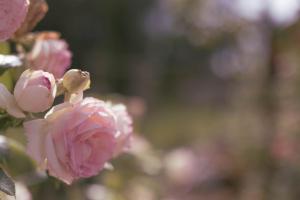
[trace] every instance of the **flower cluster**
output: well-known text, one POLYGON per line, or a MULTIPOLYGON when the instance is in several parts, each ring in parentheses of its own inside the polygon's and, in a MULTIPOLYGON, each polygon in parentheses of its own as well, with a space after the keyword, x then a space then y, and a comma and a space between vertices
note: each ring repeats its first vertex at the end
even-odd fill
POLYGON ((41 169, 48 170, 49 174, 69 184, 78 179, 93 176, 99 173, 109 161, 119 155, 129 147, 132 130, 132 120, 123 104, 114 104, 91 97, 84 97, 83 93, 90 87, 90 73, 76 69, 66 70, 70 67, 72 55, 66 42, 60 38, 59 34, 55 32, 28 33, 46 13, 48 4, 43 0, 0 0, 0 41, 13 44, 17 43, 17 51, 14 56, 22 62, 18 71, 13 75, 17 77, 12 91, 7 88, 4 83, 0 83, 0 108, 13 118, 23 121, 23 125, 27 139, 27 153, 34 159, 41 169), (64 101, 54 106, 55 98, 64 94, 64 101))

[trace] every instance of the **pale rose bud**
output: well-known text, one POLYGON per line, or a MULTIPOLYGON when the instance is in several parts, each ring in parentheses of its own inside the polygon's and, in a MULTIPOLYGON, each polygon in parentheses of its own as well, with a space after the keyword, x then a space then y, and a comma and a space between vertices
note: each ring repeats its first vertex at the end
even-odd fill
POLYGON ((40 37, 34 43, 32 50, 28 54, 26 58, 28 67, 34 70, 41 70, 46 71, 53 74, 57 79, 62 77, 66 70, 70 67, 72 55, 68 48, 68 44, 64 40, 60 39, 40 37))
POLYGON ((72 69, 68 71, 67 71, 63 77, 63 79, 62 83, 64 88, 70 93, 76 93, 81 92, 89 88, 90 88, 90 76, 88 72, 79 70, 77 69, 72 69))
POLYGON ((119 132, 123 126, 116 119, 114 111, 104 102, 94 98, 86 98, 74 104, 67 102, 61 104, 54 107, 46 114, 44 119, 29 121, 24 123, 25 132, 28 142, 27 151, 32 158, 41 166, 48 170, 50 175, 54 176, 70 185, 76 179, 88 177, 96 175, 102 170, 107 162, 112 159, 118 144, 118 138, 119 132))
POLYGON ((25 111, 34 113, 46 111, 48 109, 52 106, 56 93, 56 88, 55 79, 53 75, 47 72, 40 70, 36 71, 30 70, 25 70, 21 75, 15 86, 14 93, 15 98, 20 108, 25 111))
POLYGON ((28 11, 29 1, 27 0, 0 0, 0 41, 2 41, 10 38, 13 34, 20 26, 21 24, 24 20, 28 11))

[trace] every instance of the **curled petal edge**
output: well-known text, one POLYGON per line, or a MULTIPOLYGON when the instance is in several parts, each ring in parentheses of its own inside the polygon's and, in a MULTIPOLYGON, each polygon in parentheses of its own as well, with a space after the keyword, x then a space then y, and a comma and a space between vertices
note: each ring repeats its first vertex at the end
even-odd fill
POLYGON ((0 83, 0 108, 1 108, 7 111, 7 113, 13 116, 13 117, 20 118, 25 118, 25 114, 22 111, 17 104, 17 103, 14 97, 2 83, 0 83))

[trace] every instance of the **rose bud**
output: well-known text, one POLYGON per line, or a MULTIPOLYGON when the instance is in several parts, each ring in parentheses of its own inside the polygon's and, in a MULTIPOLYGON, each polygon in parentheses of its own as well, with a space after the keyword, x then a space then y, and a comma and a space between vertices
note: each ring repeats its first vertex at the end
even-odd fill
POLYGON ((47 72, 40 70, 36 71, 30 70, 25 70, 21 75, 15 86, 14 93, 15 98, 20 108, 25 111, 35 113, 40 112, 44 112, 52 106, 56 93, 56 88, 55 79, 53 75, 47 72))
POLYGON ((64 88, 70 93, 76 93, 81 92, 89 88, 90 88, 90 76, 88 72, 79 70, 77 69, 72 69, 68 71, 67 71, 63 77, 63 79, 62 83, 64 88))
POLYGON ((27 0, 0 0, 0 41, 3 41, 10 38, 13 34, 20 26, 21 24, 24 20, 27 14, 29 5, 29 1, 27 0))
POLYGON ((93 176, 99 173, 104 167, 106 162, 112 159, 118 144, 117 138, 120 133, 119 127, 122 127, 121 120, 118 122, 116 116, 110 107, 104 102, 94 98, 86 98, 74 104, 67 102, 61 104, 54 107, 46 114, 44 119, 29 121, 24 123, 25 132, 28 142, 27 147, 27 151, 32 158, 43 168, 48 170, 50 175, 54 176, 70 185, 74 180, 93 176))
POLYGON ((37 38, 34 44, 32 49, 26 57, 28 68, 35 70, 41 70, 46 71, 53 74, 56 79, 61 78, 67 69, 70 67, 72 55, 68 48, 68 44, 63 40, 58 38, 60 36, 57 34, 51 34, 50 32, 51 37, 45 37, 46 34, 42 34, 42 36, 37 38), (56 37, 53 36, 58 36, 56 37))

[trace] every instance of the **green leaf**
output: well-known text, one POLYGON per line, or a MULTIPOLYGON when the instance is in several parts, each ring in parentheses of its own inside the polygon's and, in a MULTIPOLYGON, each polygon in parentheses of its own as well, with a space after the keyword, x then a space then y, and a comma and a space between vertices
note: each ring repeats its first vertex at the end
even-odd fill
POLYGON ((4 192, 6 194, 11 196, 15 196, 15 185, 12 179, 6 174, 2 168, 0 168, 0 191, 4 192))
POLYGON ((10 47, 8 42, 0 42, 0 54, 9 54, 10 52, 10 47))
MULTIPOLYGON (((2 149, 0 153, 0 168, 4 169, 13 177, 22 175, 29 172, 30 171, 34 171, 36 166, 36 163, 30 158, 26 152, 26 150, 25 145, 21 142, 25 142, 22 138, 21 140, 23 141, 18 141, 17 139, 10 138, 3 136, 0 135, 0 145, 2 149)), ((14 131, 11 129, 5 134, 11 135, 14 131)), ((20 137, 23 137, 24 134, 21 128, 20 130, 20 137)), ((13 137, 18 137, 17 134, 13 137)), ((1 198, 0 196, 0 200, 2 200, 1 198)), ((1 189, 0 192, 1 194, 1 189)))
POLYGON ((4 84, 9 91, 12 91, 13 89, 13 78, 11 70, 5 70, 4 73, 1 74, 1 71, 0 74, 0 83, 4 84))
POLYGON ((23 120, 21 119, 17 119, 7 114, 6 112, 0 111, 0 131, 3 131, 7 129, 7 128, 18 127, 22 125, 23 120))

